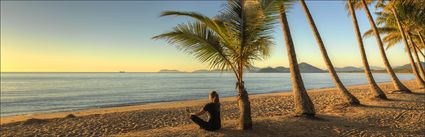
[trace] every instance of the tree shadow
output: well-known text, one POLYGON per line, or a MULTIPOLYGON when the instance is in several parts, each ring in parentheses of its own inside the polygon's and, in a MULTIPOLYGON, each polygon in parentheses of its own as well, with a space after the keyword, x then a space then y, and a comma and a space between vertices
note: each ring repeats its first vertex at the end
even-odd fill
POLYGON ((411 92, 413 93, 409 93, 407 94, 420 95, 424 95, 425 97, 425 93, 423 92, 411 92))
POLYGON ((388 106, 381 106, 367 105, 363 105, 360 107, 371 108, 386 109, 402 110, 425 110, 425 109, 410 108, 404 107, 388 106))
MULTIPOLYGON (((292 117, 286 117, 282 119, 278 118, 268 118, 254 121, 252 130, 246 130, 244 131, 237 128, 236 121, 226 122, 223 128, 218 131, 213 132, 205 131, 201 131, 197 133, 192 132, 191 136, 214 136, 235 137, 268 136, 358 136, 364 133, 364 130, 372 127, 371 126, 362 121, 358 121, 348 118, 341 116, 325 115, 321 114, 322 115, 317 115, 317 119, 309 119, 292 117)), ((389 130, 389 127, 382 127, 378 125, 374 125, 372 128, 385 132, 389 130)), ((183 129, 183 131, 176 131, 179 132, 191 132, 191 129, 183 129)))
MULTIPOLYGON (((252 137, 265 136, 338 136, 340 135, 332 130, 323 130, 328 129, 333 125, 335 125, 331 123, 337 123, 341 121, 338 117, 326 115, 318 115, 314 118, 296 117, 287 117, 281 120, 271 119, 258 121, 254 121, 252 130, 245 130, 245 131, 238 129, 236 123, 229 126, 226 126, 215 133, 207 133, 202 135, 209 136, 213 136, 236 137, 249 137, 254 136, 252 137)), ((342 127, 347 127, 347 125, 338 125, 342 127)))
POLYGON ((418 103, 425 103, 425 101, 417 100, 407 100, 401 99, 391 98, 390 100, 390 98, 386 100, 391 101, 405 102, 418 103))

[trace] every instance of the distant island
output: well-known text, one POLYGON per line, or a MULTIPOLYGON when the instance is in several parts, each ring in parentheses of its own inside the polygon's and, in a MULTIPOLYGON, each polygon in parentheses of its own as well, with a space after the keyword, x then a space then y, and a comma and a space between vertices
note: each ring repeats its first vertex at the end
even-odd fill
MULTIPOLYGON (((337 72, 341 72, 356 73, 363 73, 363 67, 355 67, 349 66, 347 67, 339 68, 335 68, 337 72)), ((411 65, 409 64, 405 64, 405 65, 393 67, 393 70, 397 73, 412 73, 411 65)), ((372 72, 377 73, 386 73, 386 69, 381 67, 371 66, 371 68, 372 72)), ((421 65, 425 67, 425 62, 421 62, 421 65)))
POLYGON ((230 71, 224 71, 216 69, 212 70, 200 69, 202 70, 196 70, 191 72, 194 73, 215 73, 228 72, 232 72, 230 71))
MULTIPOLYGON (((290 73, 289 68, 281 66, 277 66, 279 67, 269 67, 261 68, 255 67, 249 70, 246 71, 249 73, 290 73)), ((327 70, 324 70, 307 63, 303 62, 299 64, 299 68, 302 74, 303 73, 327 73, 327 70)), ((335 67, 336 72, 353 73, 363 73, 363 67, 348 66, 346 67, 335 67)), ((396 73, 412 73, 410 64, 405 64, 405 65, 394 67, 393 68, 396 73)), ((196 70, 191 72, 192 73, 213 73, 232 72, 230 71, 224 71, 216 69, 212 70, 202 69, 198 70, 196 70)), ((376 66, 371 66, 371 68, 372 72, 377 73, 386 73, 386 72, 385 68, 376 66)), ((176 70, 175 69, 169 70, 171 69, 163 69, 158 72, 163 73, 188 73, 188 72, 176 70)), ((421 62, 423 66, 425 66, 425 62, 421 62)))
POLYGON ((177 70, 175 70, 163 69, 158 72, 160 73, 185 73, 185 72, 177 70))
MULTIPOLYGON (((363 67, 348 66, 346 67, 335 67, 335 70, 338 72, 363 72, 363 67)), ((376 66, 370 66, 370 69, 373 71, 385 70, 385 68, 376 66)))
MULTIPOLYGON (((304 62, 299 64, 299 68, 302 74, 303 73, 325 73, 326 71, 304 62)), ((263 68, 258 70, 257 73, 290 73, 289 68, 283 67, 284 66, 279 66, 274 68, 270 67, 263 68)))

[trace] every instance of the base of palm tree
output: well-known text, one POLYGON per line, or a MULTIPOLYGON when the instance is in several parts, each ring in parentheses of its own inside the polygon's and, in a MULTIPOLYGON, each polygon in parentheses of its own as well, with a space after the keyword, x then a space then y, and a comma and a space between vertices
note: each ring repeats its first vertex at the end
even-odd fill
POLYGON ((378 95, 376 96, 371 97, 368 99, 373 100, 388 100, 387 96, 385 95, 378 95))
POLYGON ((348 101, 344 103, 347 105, 354 106, 361 105, 359 100, 353 96, 354 97, 352 97, 346 100, 348 101))
POLYGON ((318 118, 314 115, 316 114, 310 114, 304 113, 302 114, 298 114, 294 116, 300 118, 305 119, 316 119, 318 118))
POLYGON ((243 130, 252 130, 253 128, 252 129, 252 124, 250 125, 239 125, 238 129, 243 130))
POLYGON ((360 102, 348 102, 345 104, 352 106, 360 106, 361 105, 360 102))

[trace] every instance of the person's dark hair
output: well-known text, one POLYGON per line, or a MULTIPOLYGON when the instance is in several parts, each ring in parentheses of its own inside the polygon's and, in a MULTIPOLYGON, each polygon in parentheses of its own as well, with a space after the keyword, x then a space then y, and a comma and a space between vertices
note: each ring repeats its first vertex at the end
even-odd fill
POLYGON ((211 101, 216 104, 218 110, 220 110, 220 102, 218 93, 215 91, 211 91, 209 95, 210 95, 211 101))

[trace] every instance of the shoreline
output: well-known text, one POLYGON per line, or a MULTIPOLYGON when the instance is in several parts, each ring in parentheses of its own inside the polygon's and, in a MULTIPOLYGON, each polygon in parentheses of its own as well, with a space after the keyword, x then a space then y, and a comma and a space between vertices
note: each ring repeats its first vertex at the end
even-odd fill
MULTIPOLYGON (((135 111, 139 110, 158 109, 165 109, 179 107, 183 107, 187 105, 187 104, 204 103, 208 101, 207 99, 186 99, 188 100, 183 100, 169 101, 149 103, 134 105, 117 106, 109 107, 95 108, 91 108, 73 111, 53 112, 49 113, 26 114, 11 116, 1 117, 0 123, 1 125, 6 124, 23 121, 33 118, 38 119, 46 119, 61 118, 65 117, 70 114, 77 116, 83 116, 99 114, 104 114, 120 112, 135 111)), ((267 96, 284 95, 288 95, 292 92, 288 91, 284 91, 280 92, 262 93, 254 94, 250 94, 250 98, 256 98, 256 96, 267 96)), ((219 100, 222 102, 234 101, 236 97, 224 97, 219 100)), ((319 89, 314 89, 317 90, 319 89)))
MULTIPOLYGON (((383 83, 379 84, 382 90, 387 93, 388 100, 381 100, 371 99, 369 85, 346 86, 349 91, 360 100, 361 106, 347 106, 336 88, 328 88, 308 90, 308 94, 313 102, 318 120, 310 120, 294 117, 295 108, 291 92, 284 92, 250 95, 252 121, 255 127, 252 131, 241 132, 238 128, 239 110, 235 97, 221 98, 221 107, 222 129, 216 132, 209 132, 202 130, 190 121, 188 110, 192 112, 198 111, 204 104, 208 103, 207 99, 190 100, 121 107, 94 109, 80 111, 24 116, 19 116, 2 120, 0 136, 156 136, 263 136, 314 136, 318 135, 329 136, 422 136, 425 130, 425 89, 420 89, 414 80, 402 82, 414 93, 401 93, 397 92, 391 93, 394 89, 392 83, 383 83)), ((206 119, 204 114, 201 118, 206 119)))
MULTIPOLYGON (((25 114, 18 115, 12 116, 0 117, 0 125, 17 122, 23 121, 34 118, 35 119, 44 119, 63 118, 70 114, 72 114, 78 117, 83 116, 99 114, 104 114, 120 112, 135 111, 141 110, 160 109, 166 109, 180 107, 184 107, 188 104, 192 104, 203 103, 207 102, 207 99, 189 99, 185 100, 165 101, 139 104, 120 105, 108 107, 90 108, 72 111, 64 111, 47 113, 25 114)), ((286 91, 279 91, 264 93, 250 94, 250 99, 255 98, 267 96, 275 96, 279 95, 286 96, 290 96, 292 93, 291 89, 286 91)), ((335 87, 325 87, 323 88, 306 89, 308 93, 314 93, 324 91, 335 90, 335 87)), ((223 97, 220 102, 225 102, 234 101, 236 97, 223 97)), ((367 86, 369 84, 362 84, 358 85, 353 85, 347 86, 348 89, 367 86)), ((378 83, 379 85, 384 84, 391 84, 391 82, 381 82, 383 83, 378 83)), ((410 82, 415 80, 405 80, 401 82, 410 82)))
MULTIPOLYGON (((69 111, 61 111, 45 112, 26 114, 21 114, 8 116, 0 117, 1 121, 0 120, 0 124, 3 124, 4 119, 8 119, 14 117, 27 117, 43 115, 54 114, 66 113, 70 114, 73 112, 77 112, 95 110, 103 109, 116 108, 127 107, 136 106, 140 106, 158 104, 164 104, 178 102, 197 101, 206 100, 204 99, 184 99, 180 100, 176 99, 178 100, 159 101, 147 102, 138 102, 122 104, 110 105, 101 106, 97 107, 92 107, 77 109, 69 111)), ((254 93, 248 94, 251 96, 265 94, 281 93, 285 93, 292 92, 291 90, 283 90, 281 91, 273 91, 262 93, 254 93)), ((318 88, 306 89, 309 90, 314 90, 327 89, 336 88, 334 87, 321 87, 323 88, 318 88)), ((225 97, 221 97, 221 99, 230 98, 234 97, 232 96, 223 96, 225 97)), ((351 86, 361 86, 365 84, 359 84, 357 85, 348 85, 351 86)), ((384 83, 388 83, 386 82, 381 82, 384 83)), ((407 80, 405 81, 409 81, 411 80, 407 80)), ((55 118, 57 117, 52 117, 55 118)))

